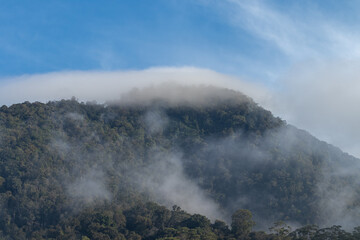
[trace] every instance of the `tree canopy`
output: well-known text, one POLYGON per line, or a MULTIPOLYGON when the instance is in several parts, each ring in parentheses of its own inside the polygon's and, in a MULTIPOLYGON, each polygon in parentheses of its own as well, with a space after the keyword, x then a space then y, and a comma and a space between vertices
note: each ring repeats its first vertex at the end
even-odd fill
POLYGON ((343 216, 354 216, 348 219, 352 226, 360 225, 356 215, 360 202, 357 175, 351 173, 358 160, 290 125, 241 95, 236 101, 221 101, 217 99, 214 104, 200 105, 181 104, 173 105, 159 100, 146 104, 106 104, 80 103, 73 99, 46 103, 25 103, 0 107, 0 239, 287 239, 307 239, 329 239, 335 235, 340 239, 356 239, 359 231, 347 232, 337 225, 322 229, 312 225, 323 224, 325 220, 339 219, 343 216), (325 200, 330 195, 344 198, 351 187, 351 195, 345 205, 333 212, 331 202, 325 200), (266 224, 278 221, 296 222, 305 227, 291 230, 283 226, 274 228, 275 232, 265 233, 270 226, 266 224), (338 169, 347 170, 347 174, 339 174, 338 169), (171 210, 173 204, 179 205, 171 210))

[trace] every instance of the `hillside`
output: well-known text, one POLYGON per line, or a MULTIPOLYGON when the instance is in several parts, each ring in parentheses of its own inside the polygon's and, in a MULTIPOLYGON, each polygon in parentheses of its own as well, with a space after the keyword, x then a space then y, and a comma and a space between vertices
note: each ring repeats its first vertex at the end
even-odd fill
POLYGON ((359 160, 324 142, 274 116, 240 93, 229 90, 205 87, 194 90, 185 88, 178 92, 169 92, 167 97, 155 97, 157 92, 153 90, 132 92, 121 100, 105 104, 80 103, 75 99, 44 103, 25 103, 0 107, 0 231, 4 239, 48 238, 67 239, 142 239, 153 239, 162 237, 195 235, 202 239, 230 238, 231 232, 224 222, 231 225, 231 215, 239 209, 251 210, 257 229, 265 230, 279 220, 298 226, 313 224, 322 226, 341 225, 349 229, 360 224, 359 212, 360 202, 357 171, 359 167, 359 160))

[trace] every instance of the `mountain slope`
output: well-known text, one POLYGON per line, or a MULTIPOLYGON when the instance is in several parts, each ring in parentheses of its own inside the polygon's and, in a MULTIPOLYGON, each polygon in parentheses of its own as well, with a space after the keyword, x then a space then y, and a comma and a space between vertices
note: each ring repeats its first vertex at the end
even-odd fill
MULTIPOLYGON (((169 207, 175 204, 189 212, 204 214, 212 220, 221 219, 229 223, 231 214, 241 208, 249 209, 253 214, 258 228, 263 229, 280 219, 302 225, 309 224, 341 224, 349 227, 360 225, 358 213, 360 203, 357 172, 358 160, 290 125, 260 107, 247 97, 234 91, 207 87, 194 90, 184 88, 172 99, 155 97, 147 92, 134 92, 120 102, 114 102, 103 105, 92 103, 79 103, 75 99, 46 103, 26 103, 0 107, 0 229, 5 236, 15 234, 29 238, 32 232, 40 232, 46 229, 55 229, 87 209, 102 206, 121 209, 127 217, 129 209, 150 200, 169 207), (204 92, 199 98, 199 90, 204 92), (184 91, 189 93, 182 97, 184 91)), ((116 218, 123 218, 121 214, 116 218)))

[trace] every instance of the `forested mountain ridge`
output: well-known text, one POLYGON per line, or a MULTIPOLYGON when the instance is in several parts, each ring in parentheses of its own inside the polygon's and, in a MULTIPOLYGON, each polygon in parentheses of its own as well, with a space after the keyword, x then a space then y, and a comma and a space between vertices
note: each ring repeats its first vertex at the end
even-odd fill
MULTIPOLYGON (((218 219, 231 223, 238 218, 230 217, 237 209, 247 209, 251 211, 258 228, 263 230, 280 220, 299 225, 318 224, 329 226, 340 223, 351 227, 360 225, 358 213, 360 201, 357 175, 358 163, 357 159, 326 143, 316 139, 304 131, 296 129, 257 105, 249 98, 232 90, 208 88, 206 94, 192 98, 188 96, 180 99, 155 98, 142 92, 133 92, 123 101, 104 104, 80 103, 74 99, 43 103, 24 103, 0 108, 0 237, 11 239, 46 238, 69 239, 169 239, 174 236, 180 239, 228 239, 232 238, 275 239, 282 234, 251 233, 247 230, 237 232, 236 223, 230 231, 224 222, 213 220, 218 219), (176 205, 171 211, 152 202, 170 207, 176 205), (190 215, 179 208, 198 214, 190 215)), ((350 239, 357 239, 338 228, 324 230, 313 227, 307 229, 306 234, 343 234, 350 239)), ((242 211, 239 216, 246 217, 246 211, 242 211)), ((295 232, 292 238, 302 235, 295 232)))

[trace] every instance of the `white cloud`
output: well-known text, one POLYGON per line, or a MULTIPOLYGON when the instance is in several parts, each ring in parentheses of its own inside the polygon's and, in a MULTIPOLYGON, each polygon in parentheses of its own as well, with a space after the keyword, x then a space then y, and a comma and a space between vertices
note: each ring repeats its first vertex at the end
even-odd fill
POLYGON ((282 83, 283 89, 278 93, 273 94, 277 96, 277 100, 271 103, 272 105, 271 109, 277 114, 281 115, 291 123, 310 132, 321 139, 329 142, 360 158, 360 148, 358 144, 360 141, 360 129, 358 125, 360 121, 360 113, 358 110, 358 105, 360 101, 360 61, 342 61, 324 62, 318 61, 301 65, 295 68, 291 71, 283 78, 282 83))
POLYGON ((232 0, 226 0, 231 5, 227 5, 226 15, 234 26, 244 29, 258 39, 262 39, 269 43, 292 60, 300 60, 309 58, 338 57, 349 59, 360 57, 360 39, 359 26, 351 25, 333 17, 325 14, 318 9, 316 5, 308 6, 305 2, 300 9, 299 6, 292 8, 291 4, 286 4, 286 13, 284 10, 280 11, 261 0, 248 1, 232 0))
POLYGON ((79 71, 67 72, 59 72, 43 74, 29 75, 8 79, 0 82, 0 104, 10 104, 28 101, 38 101, 45 102, 52 100, 68 99, 74 96, 83 101, 95 101, 102 102, 119 99, 121 95, 128 92, 134 88, 141 88, 160 84, 170 82, 178 83, 184 85, 211 85, 235 89, 239 90, 257 100, 265 99, 268 94, 265 88, 258 85, 241 80, 237 78, 222 74, 209 70, 190 67, 177 68, 165 67, 163 68, 152 68, 144 70, 134 71, 99 72, 93 71, 83 72, 79 71))

